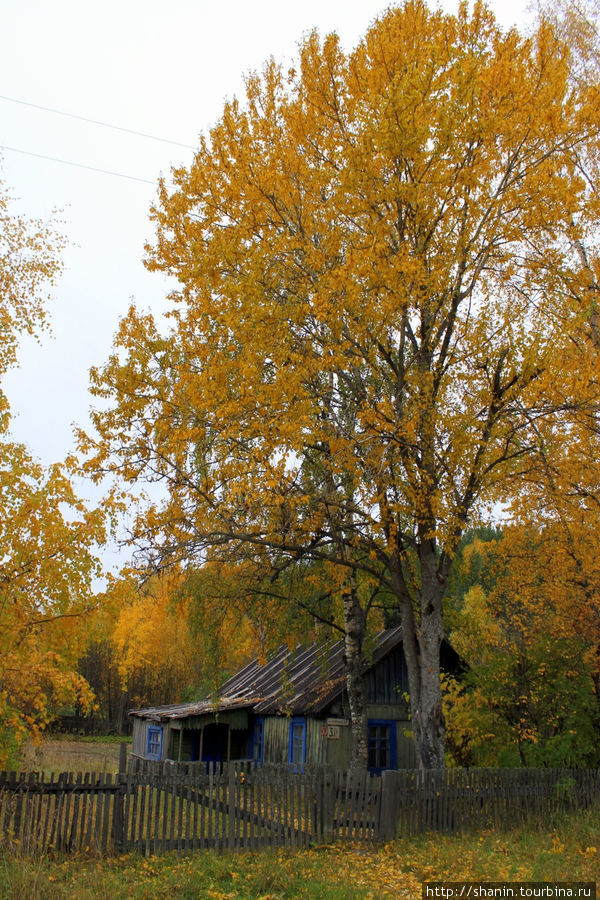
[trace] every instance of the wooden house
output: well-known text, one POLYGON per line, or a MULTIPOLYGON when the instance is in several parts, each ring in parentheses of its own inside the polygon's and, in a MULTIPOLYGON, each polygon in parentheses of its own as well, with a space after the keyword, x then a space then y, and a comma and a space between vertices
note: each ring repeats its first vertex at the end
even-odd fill
MULTIPOLYGON (((316 644, 306 648, 282 648, 264 664, 252 661, 224 684, 215 699, 130 711, 133 722, 132 756, 156 760, 219 762, 238 759, 250 759, 273 763, 301 764, 306 763, 327 764, 340 769, 348 768, 351 749, 351 731, 345 676, 343 641, 332 644, 316 644)), ((368 722, 368 763, 371 771, 415 767, 415 755, 408 709, 408 676, 402 645, 401 628, 383 631, 375 638, 364 675, 368 722)))

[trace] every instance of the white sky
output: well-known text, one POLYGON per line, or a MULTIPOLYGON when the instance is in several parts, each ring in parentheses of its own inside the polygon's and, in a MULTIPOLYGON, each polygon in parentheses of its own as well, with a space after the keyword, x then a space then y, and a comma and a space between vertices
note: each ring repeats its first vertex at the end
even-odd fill
MULTIPOLYGON (((218 117, 225 98, 243 94, 242 73, 259 68, 269 55, 290 60, 303 33, 316 26, 322 34, 335 29, 348 49, 356 43, 374 17, 388 5, 382 0, 221 0, 102 0, 0 0, 0 95, 193 145, 218 117)), ((0 98, 0 145, 149 180, 150 184, 101 174, 0 148, 1 178, 19 200, 19 210, 32 217, 46 217, 54 207, 63 209, 64 230, 72 244, 65 254, 66 270, 55 289, 51 313, 54 338, 23 342, 20 367, 8 374, 3 384, 14 413, 12 432, 45 464, 61 459, 73 449, 72 422, 85 426, 91 399, 87 393, 89 368, 106 360, 118 322, 133 296, 139 306, 160 310, 167 287, 162 276, 147 273, 142 264, 144 242, 153 237, 148 215, 157 177, 175 164, 189 164, 194 151, 104 128, 0 98)), ((491 4, 502 25, 522 22, 525 0, 495 0, 491 4)), ((441 5, 454 10, 457 4, 449 0, 441 5)))

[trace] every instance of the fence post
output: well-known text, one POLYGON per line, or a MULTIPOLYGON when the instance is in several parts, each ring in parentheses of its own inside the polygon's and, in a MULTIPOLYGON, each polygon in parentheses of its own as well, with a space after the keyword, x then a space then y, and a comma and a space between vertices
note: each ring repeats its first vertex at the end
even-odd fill
MULTIPOLYGON (((228 802, 225 808, 227 815, 227 849, 230 853, 234 850, 235 832, 235 819, 237 812, 235 805, 235 788, 236 784, 235 771, 235 765, 232 761, 228 761, 228 802)), ((223 836, 225 839, 225 833, 224 829, 225 823, 223 823, 223 836)))
POLYGON ((381 776, 381 799, 380 808, 379 827, 375 834, 376 839, 387 841, 391 840, 396 837, 397 818, 398 812, 397 805, 399 773, 394 770, 383 770, 381 776))
POLYGON ((335 804, 334 792, 335 786, 334 771, 323 770, 320 774, 320 789, 319 791, 320 797, 322 838, 325 843, 330 843, 333 838, 333 819, 335 804))
POLYGON ((114 795, 113 826, 113 840, 116 852, 121 853, 125 851, 125 825, 124 816, 125 794, 127 787, 127 747, 124 741, 120 743, 119 758, 119 770, 117 778, 117 790, 114 795))

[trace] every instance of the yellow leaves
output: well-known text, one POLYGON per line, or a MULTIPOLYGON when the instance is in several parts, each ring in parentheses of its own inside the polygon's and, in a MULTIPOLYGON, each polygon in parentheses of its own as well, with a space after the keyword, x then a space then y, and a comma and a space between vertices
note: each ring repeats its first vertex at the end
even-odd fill
POLYGON ((552 838, 552 853, 558 854, 562 854, 565 848, 564 844, 557 835, 552 838))
POLYGON ((135 707, 180 702, 205 696, 219 687, 226 675, 256 654, 259 643, 250 623, 234 609, 229 596, 231 591, 238 605, 242 603, 241 593, 245 587, 244 572, 238 569, 235 579, 225 568, 207 563, 204 568, 195 572, 174 570, 154 575, 141 585, 138 571, 126 572, 112 583, 103 600, 95 621, 94 642, 106 648, 108 658, 106 666, 115 670, 130 705, 135 707))
POLYGON ((181 594, 184 580, 178 572, 153 577, 142 589, 134 575, 117 580, 112 586, 108 596, 108 603, 113 597, 112 612, 104 624, 104 630, 112 645, 114 657, 124 689, 132 690, 141 685, 144 693, 135 697, 134 703, 141 706, 161 702, 176 702, 186 689, 198 689, 200 658, 197 645, 191 631, 186 596, 181 594))
POLYGON ((49 224, 39 221, 30 221, 11 210, 12 199, 0 181, 0 331, 2 338, 0 345, 0 376, 16 362, 19 334, 24 333, 35 335, 47 327, 46 290, 51 285, 62 269, 59 252, 66 242, 49 224))
MULTIPOLYGON (((380 16, 355 51, 345 54, 337 38, 306 37, 294 78, 273 62, 248 80, 245 101, 229 102, 189 168, 176 171, 174 190, 162 186, 153 214, 158 232, 147 263, 178 278, 167 329, 133 309, 122 323, 114 355, 93 377, 93 391, 109 404, 96 414, 97 441, 89 440, 91 472, 111 471, 131 483, 162 481, 167 489, 166 501, 135 521, 135 537, 174 558, 233 559, 278 567, 334 555, 332 583, 338 587, 350 562, 377 578, 405 604, 408 593, 424 611, 435 607, 423 584, 441 593, 457 543, 469 521, 512 497, 518 507, 547 501, 540 472, 577 451, 539 456, 540 447, 564 442, 565 424, 582 433, 569 417, 584 387, 586 409, 597 409, 596 358, 581 350, 584 281, 576 241, 591 233, 597 203, 577 168, 583 159, 597 167, 599 126, 585 98, 571 86, 567 48, 546 23, 530 38, 502 30, 481 3, 451 16, 410 0, 380 16), (437 570, 421 580, 419 552, 429 551, 437 570)), ((521 538, 515 538, 512 575, 502 574, 503 592, 473 590, 465 602, 480 662, 487 664, 483 639, 497 646, 539 635, 540 599, 521 538), (524 600, 518 607, 509 600, 518 585, 524 600)), ((547 592, 552 601, 568 610, 567 586, 557 576, 547 592)), ((571 460, 566 460, 561 485, 570 486, 571 460)), ((488 719, 480 733, 495 733, 488 719)), ((592 332, 593 309, 584 324, 592 332)))
POLYGON ((86 618, 93 605, 92 582, 100 573, 100 565, 95 552, 104 539, 104 514, 99 511, 88 511, 72 489, 69 467, 56 465, 46 470, 32 460, 24 447, 4 441, 0 446, 0 541, 2 548, 0 566, 0 759, 5 765, 12 732, 19 741, 26 731, 36 732, 45 727, 60 706, 78 704, 84 712, 91 707, 93 698, 87 684, 74 670, 85 643, 86 618))
POLYGON ((474 540, 462 559, 466 571, 480 572, 479 583, 467 591, 454 627, 453 644, 471 666, 471 687, 463 692, 450 688, 446 693, 447 720, 452 748, 459 759, 469 747, 477 762, 495 763, 494 745, 507 762, 526 759, 529 764, 572 765, 595 761, 594 684, 597 668, 598 622, 591 609, 597 607, 593 543, 586 545, 592 555, 590 561, 585 560, 589 594, 579 585, 579 560, 569 536, 557 522, 540 531, 533 528, 506 528, 502 539, 485 543, 474 540), (487 746, 480 736, 489 730, 487 746))

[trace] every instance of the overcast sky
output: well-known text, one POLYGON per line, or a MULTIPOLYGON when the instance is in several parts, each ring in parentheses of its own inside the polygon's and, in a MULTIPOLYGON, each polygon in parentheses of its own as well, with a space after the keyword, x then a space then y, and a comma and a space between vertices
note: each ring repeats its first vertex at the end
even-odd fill
MULTIPOLYGON (((291 61, 301 35, 315 26, 322 34, 335 29, 349 49, 387 4, 381 0, 220 0, 103 0, 0 0, 0 147, 2 179, 19 201, 18 209, 29 216, 46 217, 54 207, 62 210, 62 229, 72 243, 64 256, 67 269, 56 287, 51 311, 54 336, 38 346, 32 340, 23 342, 20 367, 7 375, 3 385, 14 411, 13 433, 45 464, 61 459, 74 448, 72 423, 85 425, 89 409, 88 370, 106 360, 119 319, 133 296, 139 306, 160 310, 167 287, 163 277, 145 272, 142 262, 144 242, 153 237, 148 215, 159 173, 168 174, 172 165, 190 163, 198 137, 218 119, 224 99, 243 95, 243 73, 259 68, 268 56, 291 61), (28 103, 179 142, 186 147, 154 140, 39 109, 28 103), (28 155, 24 151, 128 176, 109 175, 28 155)), ((503 26, 521 22, 526 2, 497 0, 491 4, 503 26)), ((449 0, 441 5, 454 10, 457 4, 449 0)))

